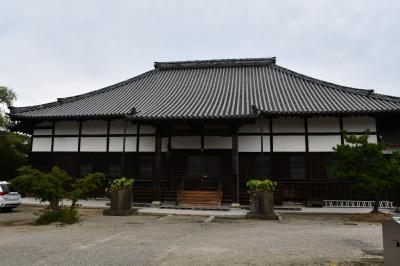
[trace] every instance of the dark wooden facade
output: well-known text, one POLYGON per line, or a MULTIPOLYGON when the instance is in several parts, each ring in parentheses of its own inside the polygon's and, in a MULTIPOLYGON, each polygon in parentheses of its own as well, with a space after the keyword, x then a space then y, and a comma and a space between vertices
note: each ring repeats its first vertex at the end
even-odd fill
MULTIPOLYGON (((213 189, 217 187, 219 180, 222 188, 224 202, 236 202, 237 187, 232 162, 232 152, 227 150, 206 151, 204 155, 205 161, 210 158, 219 164, 217 176, 210 176, 211 180, 207 180, 208 184, 202 184, 201 177, 193 177, 187 176, 187 165, 189 156, 199 156, 200 151, 178 151, 161 154, 161 172, 159 177, 155 176, 156 172, 154 164, 154 153, 137 153, 133 152, 125 153, 124 175, 136 178, 134 200, 140 202, 150 202, 157 199, 171 201, 175 200, 177 190, 185 179, 187 188, 196 189, 213 189)), ((346 179, 338 179, 329 174, 328 167, 332 157, 332 153, 312 153, 307 155, 303 153, 264 153, 264 173, 274 178, 279 183, 279 188, 275 195, 277 202, 286 201, 298 201, 332 199, 345 199, 364 200, 371 199, 372 196, 353 189, 350 181, 346 179), (297 173, 295 178, 291 177, 290 160, 294 156, 298 158, 307 158, 305 168, 305 176, 301 178, 302 173, 297 173)), ((44 170, 49 170, 51 164, 66 170, 74 177, 79 177, 87 171, 97 171, 108 173, 109 179, 119 175, 118 173, 122 164, 122 153, 65 153, 41 153, 35 152, 30 155, 32 166, 44 170)), ((261 153, 239 153, 239 185, 240 203, 248 204, 248 195, 245 184, 248 179, 260 176, 262 172, 260 159, 261 153)), ((386 192, 382 199, 400 202, 400 188, 386 192)), ((97 195, 104 195, 104 191, 100 189, 97 195)), ((104 180, 106 185, 108 180, 104 180)))

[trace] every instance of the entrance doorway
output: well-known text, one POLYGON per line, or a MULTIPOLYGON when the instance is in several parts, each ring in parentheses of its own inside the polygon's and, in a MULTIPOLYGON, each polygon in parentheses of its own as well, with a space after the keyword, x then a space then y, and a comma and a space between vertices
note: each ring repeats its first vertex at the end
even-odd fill
POLYGON ((220 160, 219 156, 215 155, 188 155, 186 162, 186 176, 184 182, 184 189, 203 190, 218 190, 221 182, 220 164, 220 160))

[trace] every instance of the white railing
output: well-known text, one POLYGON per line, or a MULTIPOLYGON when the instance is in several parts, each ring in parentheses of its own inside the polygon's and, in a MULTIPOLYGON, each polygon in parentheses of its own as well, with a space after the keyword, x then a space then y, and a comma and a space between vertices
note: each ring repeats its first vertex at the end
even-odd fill
MULTIPOLYGON (((349 208, 372 208, 374 205, 374 201, 366 201, 346 200, 323 200, 324 204, 324 207, 328 207, 349 208)), ((387 209, 394 208, 393 202, 385 201, 379 201, 379 208, 385 208, 387 209)))

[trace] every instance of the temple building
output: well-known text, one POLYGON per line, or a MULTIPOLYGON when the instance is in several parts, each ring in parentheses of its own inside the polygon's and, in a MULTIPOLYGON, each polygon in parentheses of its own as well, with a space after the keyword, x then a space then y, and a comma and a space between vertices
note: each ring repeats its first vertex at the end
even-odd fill
MULTIPOLYGON (((369 199, 369 195, 352 189, 351 179, 333 177, 328 168, 336 159, 332 148, 344 142, 343 132, 360 135, 367 129, 371 131, 370 142, 383 141, 389 145, 387 153, 397 150, 400 143, 400 98, 376 93, 372 90, 358 89, 334 84, 306 76, 277 65, 276 58, 269 58, 155 62, 153 70, 114 85, 80 95, 58 99, 54 102, 35 106, 11 108, 10 115, 15 124, 13 130, 32 135, 32 148, 29 159, 33 167, 46 170, 55 165, 67 171, 71 176, 80 177, 95 171, 106 173, 108 179, 124 176, 135 178, 134 201, 150 202, 154 200, 175 201, 178 190, 222 190, 223 202, 246 203, 249 197, 244 183, 251 178, 268 178, 278 181, 279 188, 275 195, 276 201, 299 201, 333 199, 369 199)), ((399 189, 392 189, 381 199, 399 201, 399 189)))

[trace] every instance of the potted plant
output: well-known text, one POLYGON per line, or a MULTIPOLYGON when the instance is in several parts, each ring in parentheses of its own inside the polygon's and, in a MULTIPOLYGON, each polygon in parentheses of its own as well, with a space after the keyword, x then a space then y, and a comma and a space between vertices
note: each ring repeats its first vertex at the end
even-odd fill
POLYGON ((104 210, 103 213, 105 215, 115 215, 119 216, 125 215, 129 215, 133 213, 132 206, 132 187, 134 183, 134 179, 130 179, 125 177, 121 177, 112 181, 108 190, 110 194, 111 203, 110 205, 110 209, 104 210))
POLYGON ((248 189, 250 196, 250 215, 262 218, 271 219, 276 219, 277 217, 273 210, 274 201, 273 200, 273 192, 276 190, 277 184, 276 182, 268 179, 264 180, 252 179, 247 181, 246 185, 248 189))

